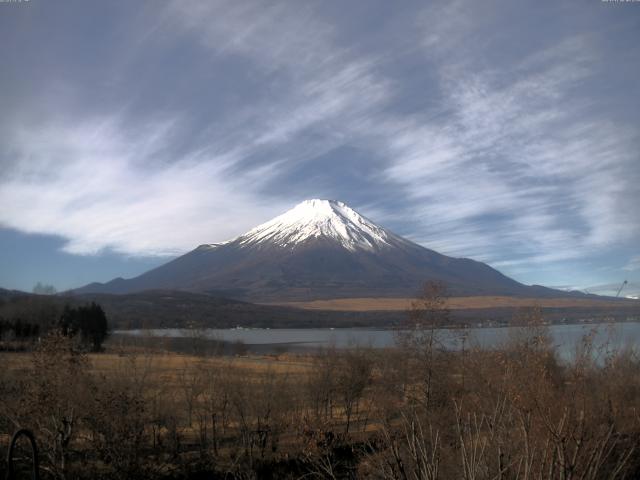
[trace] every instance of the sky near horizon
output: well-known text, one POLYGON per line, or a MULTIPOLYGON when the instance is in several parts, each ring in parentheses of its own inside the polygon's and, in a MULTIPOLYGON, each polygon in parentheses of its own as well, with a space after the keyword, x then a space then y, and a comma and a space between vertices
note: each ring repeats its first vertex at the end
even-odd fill
POLYGON ((640 2, 566 1, 423 1, 419 2, 355 1, 112 1, 104 2, 33 0, 0 4, 0 287, 30 290, 39 280, 62 290, 120 276, 132 277, 202 244, 228 240, 310 198, 339 199, 380 225, 443 254, 480 259, 521 282, 611 294, 627 278, 626 294, 640 294, 640 2))

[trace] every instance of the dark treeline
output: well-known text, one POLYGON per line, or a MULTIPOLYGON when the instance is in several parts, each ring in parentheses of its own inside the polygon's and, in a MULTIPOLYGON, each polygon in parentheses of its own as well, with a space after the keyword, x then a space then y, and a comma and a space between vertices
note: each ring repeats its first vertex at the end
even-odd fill
POLYGON ((4 338, 5 335, 9 335, 19 340, 22 340, 36 338, 40 335, 40 325, 23 321, 19 318, 15 320, 5 320, 0 317, 0 339, 4 338))
POLYGON ((58 326, 62 334, 69 337, 73 337, 78 335, 83 343, 90 346, 93 351, 100 351, 103 343, 107 336, 108 330, 108 322, 104 311, 101 306, 93 302, 89 303, 91 304, 75 307, 65 306, 59 321, 58 326))
POLYGON ((21 302, 5 303, 0 311, 0 347, 11 350, 26 348, 25 342, 32 343, 52 331, 60 331, 61 334, 70 338, 76 338, 79 343, 93 351, 99 351, 108 334, 108 323, 106 315, 102 307, 94 302, 84 305, 71 306, 66 304, 61 308, 45 308, 57 305, 52 302, 46 302, 39 298, 35 300, 26 296, 21 302))
MULTIPOLYGON (((151 291, 122 295, 94 294, 76 295, 35 295, 0 290, 0 318, 13 320, 19 317, 24 321, 40 325, 42 329, 59 318, 66 304, 75 307, 94 302, 104 309, 112 329, 167 328, 234 328, 238 326, 257 328, 391 327, 402 325, 406 317, 406 311, 352 311, 306 310, 282 306, 253 304, 211 295, 177 291, 151 291)), ((545 319, 553 323, 585 321, 623 321, 640 318, 640 308, 637 303, 621 301, 619 306, 589 307, 542 308, 545 319)), ((452 311, 449 320, 450 325, 457 326, 464 324, 483 325, 508 325, 517 312, 515 307, 464 309, 452 311)))

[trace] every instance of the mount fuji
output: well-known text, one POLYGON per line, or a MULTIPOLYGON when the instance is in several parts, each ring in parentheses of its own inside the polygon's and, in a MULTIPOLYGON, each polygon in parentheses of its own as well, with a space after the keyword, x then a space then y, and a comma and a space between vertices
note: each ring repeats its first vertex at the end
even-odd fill
POLYGON ((132 279, 119 278, 103 284, 94 283, 78 289, 73 293, 104 293, 119 294, 153 290, 178 290, 219 295, 256 302, 304 301, 322 299, 362 297, 413 297, 425 280, 443 281, 451 295, 497 295, 539 297, 564 296, 569 294, 543 287, 523 285, 483 263, 469 259, 445 256, 401 237, 375 224, 342 202, 314 199, 304 201, 285 213, 228 242, 201 245, 188 253, 132 279))

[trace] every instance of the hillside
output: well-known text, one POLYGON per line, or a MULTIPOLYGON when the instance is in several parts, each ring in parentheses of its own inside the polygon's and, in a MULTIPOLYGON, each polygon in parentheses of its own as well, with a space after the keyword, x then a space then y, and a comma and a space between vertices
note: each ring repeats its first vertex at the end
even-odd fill
MULTIPOLYGON (((234 328, 238 326, 260 328, 359 327, 391 327, 400 325, 406 318, 410 299, 344 299, 274 305, 254 304, 210 295, 179 291, 149 291, 131 294, 87 294, 72 296, 39 295, 7 290, 0 292, 0 317, 9 320, 20 319, 41 325, 44 330, 57 321, 66 303, 72 306, 95 301, 103 307, 107 315, 111 329, 153 328, 234 328)), ((453 297, 448 300, 452 323, 489 324, 507 324, 522 311, 535 306, 540 308, 545 318, 552 322, 563 322, 625 320, 640 317, 640 302, 627 300, 598 299, 533 299, 506 297, 453 297)))
POLYGON ((177 290, 212 294, 254 302, 307 301, 325 299, 360 297, 399 298, 412 297, 426 280, 437 280, 445 283, 450 294, 456 296, 474 296, 569 297, 583 294, 562 292, 538 286, 525 286, 483 263, 469 259, 446 256, 403 238, 375 224, 343 203, 331 200, 307 200, 282 215, 228 242, 202 245, 181 257, 132 279, 116 279, 104 284, 94 283, 76 290, 75 294, 96 293, 122 294, 154 290, 177 290))

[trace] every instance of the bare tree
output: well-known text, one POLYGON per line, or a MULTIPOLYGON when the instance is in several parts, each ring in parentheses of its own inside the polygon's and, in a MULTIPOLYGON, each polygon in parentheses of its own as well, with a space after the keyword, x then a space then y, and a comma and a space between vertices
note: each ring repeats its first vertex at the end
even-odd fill
POLYGON ((371 380, 372 370, 373 364, 368 351, 360 348, 355 348, 346 351, 340 355, 340 362, 336 374, 336 385, 339 397, 341 401, 345 418, 345 433, 348 433, 353 417, 357 414, 359 402, 371 380))
POLYGON ((450 316, 446 288, 442 282, 430 281, 425 283, 419 295, 412 303, 409 311, 407 320, 402 326, 397 335, 398 342, 412 357, 417 362, 416 371, 420 377, 421 394, 419 400, 428 411, 433 395, 433 380, 435 369, 434 364, 436 348, 442 343, 439 337, 439 329, 449 324, 450 316))
POLYGON ((313 367, 306 378, 306 387, 315 421, 321 423, 327 423, 332 419, 335 400, 337 373, 339 367, 338 360, 338 353, 335 347, 319 350, 313 358, 313 367))
POLYGON ((34 430, 46 459, 42 466, 56 478, 65 479, 68 473, 70 452, 73 440, 78 436, 78 421, 83 415, 86 404, 83 400, 88 398, 87 387, 89 385, 86 356, 75 349, 73 343, 67 338, 54 332, 47 336, 32 354, 32 368, 28 374, 26 388, 24 394, 24 407, 20 422, 34 430))

